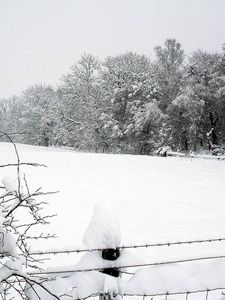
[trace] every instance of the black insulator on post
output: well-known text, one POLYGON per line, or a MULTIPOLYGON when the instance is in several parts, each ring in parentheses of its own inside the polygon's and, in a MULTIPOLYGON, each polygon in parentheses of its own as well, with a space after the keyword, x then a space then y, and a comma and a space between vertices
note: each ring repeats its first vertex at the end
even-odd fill
POLYGON ((119 258, 120 254, 120 250, 118 248, 114 249, 108 248, 110 249, 106 249, 102 250, 102 257, 103 259, 113 261, 119 258))
MULTIPOLYGON (((103 249, 102 252, 102 258, 106 260, 113 261, 117 260, 119 258, 120 254, 120 251, 117 247, 116 249, 109 248, 107 249, 103 249)), ((118 268, 114 267, 110 268, 106 268, 101 271, 103 273, 114 277, 118 277, 120 276, 120 272, 118 268)))
POLYGON ((120 276, 120 272, 119 269, 115 268, 106 268, 105 270, 104 268, 101 272, 108 275, 115 277, 119 277, 120 276))

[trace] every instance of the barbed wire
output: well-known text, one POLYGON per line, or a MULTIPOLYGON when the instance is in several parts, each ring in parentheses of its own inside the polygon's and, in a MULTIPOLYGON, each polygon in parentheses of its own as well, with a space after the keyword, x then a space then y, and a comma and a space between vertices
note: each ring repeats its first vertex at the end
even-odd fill
MULTIPOLYGON (((112 268, 123 269, 141 267, 157 266, 162 265, 167 265, 179 263, 185 263, 197 261, 208 260, 221 259, 225 259, 225 255, 220 255, 222 256, 217 256, 203 257, 193 258, 181 260, 168 261, 162 262, 158 262, 139 264, 129 264, 121 266, 117 266, 117 265, 113 266, 109 266, 106 268, 112 268)), ((67 270, 63 270, 47 271, 43 273, 39 272, 32 272, 28 274, 31 275, 39 275, 44 274, 42 275, 49 274, 56 274, 71 273, 84 272, 99 271, 103 271, 106 267, 102 268, 104 267, 99 268, 95 267, 97 268, 81 269, 67 270)))
MULTIPOLYGON (((212 292, 225 290, 225 287, 216 287, 214 288, 209 288, 201 289, 180 291, 170 292, 169 291, 160 293, 129 293, 115 294, 114 297, 118 295, 122 296, 126 296, 133 297, 133 296, 138 297, 154 297, 165 296, 167 300, 168 298, 168 296, 185 295, 186 295, 186 300, 187 300, 189 295, 192 294, 202 293, 206 293, 206 295, 205 300, 208 300, 209 292, 212 292)), ((99 296, 107 294, 108 293, 98 292, 97 293, 93 293, 85 297, 81 298, 73 298, 73 300, 84 300, 90 298, 99 296)), ((22 279, 19 279, 19 281, 26 282, 22 279)), ((60 295, 60 297, 62 296, 64 295, 60 295)))
MULTIPOLYGON (((168 246, 181 245, 190 244, 188 245, 199 243, 206 243, 221 242, 225 242, 225 238, 224 237, 222 238, 207 239, 199 240, 180 241, 174 242, 152 243, 137 245, 127 245, 115 247, 120 250, 125 249, 133 249, 140 248, 159 247, 168 246)), ((37 251, 30 251, 29 255, 44 255, 53 254, 51 255, 64 254, 77 253, 88 252, 101 251, 105 249, 106 248, 94 248, 92 249, 76 249, 64 250, 66 249, 58 250, 53 251, 55 250, 37 251)))
MULTIPOLYGON (((166 296, 166 298, 171 295, 187 295, 186 298, 186 300, 188 299, 188 295, 191 294, 198 293, 202 293, 206 292, 206 300, 207 300, 209 292, 217 291, 221 290, 225 290, 225 287, 216 287, 214 288, 208 288, 202 289, 190 290, 170 292, 169 291, 160 293, 122 293, 122 296, 132 296, 145 297, 149 297, 166 296)), ((97 293, 93 293, 83 298, 73 298, 73 300, 82 300, 106 294, 108 293, 98 292, 97 293)), ((57 279, 55 278, 45 278, 45 281, 54 281, 57 279)), ((22 278, 18 279, 18 281, 26 283, 24 282, 27 282, 22 278)), ((65 276, 61 278, 67 278, 70 276, 65 276)))
POLYGON ((192 291, 188 291, 172 292, 157 293, 153 294, 140 294, 136 293, 132 294, 123 294, 123 296, 132 296, 149 297, 165 296, 174 295, 182 295, 187 294, 202 293, 206 292, 208 297, 208 293, 214 291, 221 290, 225 289, 225 287, 215 287, 217 288, 200 289, 192 291))

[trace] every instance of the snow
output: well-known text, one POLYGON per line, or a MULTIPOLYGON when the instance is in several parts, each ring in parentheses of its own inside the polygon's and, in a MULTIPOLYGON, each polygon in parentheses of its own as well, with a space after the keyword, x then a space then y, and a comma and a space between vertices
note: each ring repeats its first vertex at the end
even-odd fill
MULTIPOLYGON (((76 273, 68 278, 56 278, 56 280, 49 282, 48 285, 52 292, 57 294, 58 296, 65 294, 76 299, 81 299, 94 294, 103 293, 108 293, 111 295, 153 295, 180 293, 219 288, 223 289, 224 287, 225 259, 221 260, 216 260, 210 263, 202 262, 194 262, 183 264, 178 264, 163 266, 156 266, 135 272, 134 276, 130 280, 126 281, 121 278, 117 278, 94 271, 88 272, 76 273)), ((41 299, 49 299, 47 293, 44 293, 41 299)), ((32 299, 36 299, 35 294, 31 295, 32 299)))
POLYGON ((200 154, 196 154, 192 153, 189 155, 193 158, 205 159, 218 160, 225 160, 225 156, 223 155, 218 155, 212 156, 214 155, 200 154))
MULTIPOLYGON (((22 161, 32 161, 48 165, 48 168, 39 168, 23 167, 22 172, 25 172, 31 189, 42 186, 44 191, 60 190, 60 193, 43 197, 44 201, 51 202, 46 212, 58 214, 48 229, 59 237, 53 240, 33 242, 32 250, 84 248, 82 241, 85 234, 84 244, 89 248, 102 246, 107 247, 115 247, 121 244, 129 245, 225 237, 225 203, 224 199, 225 183, 224 160, 195 159, 180 157, 158 157, 77 153, 67 150, 21 145, 17 145, 22 161), (96 203, 103 203, 107 214, 99 206, 92 217, 93 211, 96 203), (113 210, 117 212, 118 218, 117 222, 113 210), (90 222, 91 226, 84 232, 90 222)), ((88 293, 106 289, 110 291, 118 289, 122 293, 157 293, 198 289, 214 287, 224 287, 225 264, 223 259, 200 262, 150 267, 145 269, 129 268, 129 272, 135 272, 135 276, 105 279, 109 277, 97 271, 76 273, 69 278, 61 278, 51 282, 52 288, 62 294, 65 292, 81 298, 88 293), (79 292, 75 287, 79 281, 79 292), (83 280, 88 284, 82 287, 83 280), (68 285, 70 279, 72 283, 68 285)), ((123 250, 118 261, 106 262, 111 266, 183 259, 204 256, 224 255, 225 242, 133 249, 123 250)), ((72 269, 76 267, 91 268, 105 266, 100 253, 89 252, 84 255, 80 254, 69 254, 50 256, 50 260, 45 263, 45 268, 67 270, 67 264, 72 269)), ((0 143, 0 164, 6 163, 13 160, 9 150, 12 145, 5 143, 0 143)), ((210 292, 210 300, 218 299, 221 293, 210 292)), ((5 175, 5 170, 0 168, 0 181, 5 175)))
MULTIPOLYGON (((107 290, 117 287, 117 285, 111 286, 108 280, 105 284, 105 278, 110 276, 106 276, 99 272, 93 271, 89 272, 78 273, 73 275, 68 278, 57 278, 53 281, 51 281, 47 284, 45 284, 51 292, 59 296, 64 295, 62 299, 71 299, 72 296, 74 300, 75 299, 82 299, 87 297, 93 294, 96 294, 100 292, 103 292, 104 288, 107 290)), ((42 300, 54 299, 53 297, 49 297, 49 294, 41 288, 35 285, 34 288, 38 293, 41 297, 42 300)), ((33 290, 29 290, 29 295, 32 300, 37 300, 38 298, 36 294, 33 290)))
MULTIPOLYGON (((88 252, 88 253, 83 254, 79 261, 75 264, 71 263, 70 265, 67 265, 55 267, 56 266, 47 268, 46 272, 51 272, 51 273, 47 275, 51 278, 53 278, 59 276, 67 276, 71 275, 71 271, 78 270, 90 270, 119 267, 120 266, 126 266, 130 264, 132 261, 132 264, 144 264, 145 261, 131 253, 130 252, 129 250, 121 250, 120 256, 117 260, 113 261, 106 260, 102 259, 101 251, 88 252), (60 271, 60 274, 56 273, 60 271), (67 270, 67 272, 64 271, 67 270)), ((121 270, 126 271, 126 267, 121 270)))
POLYGON ((18 191, 18 183, 17 178, 14 178, 7 176, 3 178, 2 181, 3 184, 7 192, 12 193, 14 193, 18 191))
POLYGON ((217 288, 224 288, 225 260, 219 260, 221 259, 208 262, 202 262, 178 263, 173 265, 157 266, 138 271, 135 274, 128 282, 123 283, 123 292, 126 294, 144 294, 148 295, 172 293, 186 292, 217 288))
POLYGON ((0 226, 0 253, 12 255, 13 256, 17 256, 16 247, 16 237, 12 234, 6 231, 6 230, 4 226, 0 226))
POLYGON ((14 258, 13 260, 9 259, 7 259, 2 265, 1 263, 0 272, 0 282, 1 282, 9 277, 13 274, 21 274, 22 266, 22 260, 18 258, 14 258))
MULTIPOLYGON (((20 177, 19 179, 20 181, 18 185, 18 178, 17 174, 11 175, 13 174, 9 175, 8 175, 2 178, 1 182, 2 182, 4 188, 5 188, 4 192, 0 195, 1 197, 9 195, 17 195, 18 193, 18 192, 22 195, 26 196, 24 192, 24 186, 23 182, 20 177)), ((20 200, 17 197, 12 204, 11 206, 11 210, 15 208, 18 204, 20 200)))
POLYGON ((119 246, 121 242, 121 238, 120 229, 116 213, 111 210, 110 211, 98 204, 94 209, 94 213, 91 221, 84 235, 83 241, 85 245, 91 249, 96 248, 115 248, 119 246))
POLYGON ((3 209, 4 208, 0 206, 0 253, 5 254, 11 255, 13 256, 17 256, 16 247, 16 239, 15 235, 7 231, 4 224, 6 222, 6 218, 4 216, 3 209))

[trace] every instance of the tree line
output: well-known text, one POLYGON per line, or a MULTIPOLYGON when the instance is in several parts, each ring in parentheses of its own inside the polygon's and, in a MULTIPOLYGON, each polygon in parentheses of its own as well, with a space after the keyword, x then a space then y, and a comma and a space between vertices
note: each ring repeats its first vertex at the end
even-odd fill
POLYGON ((67 146, 84 151, 93 151, 117 153, 150 154, 160 147, 169 145, 173 150, 186 151, 197 151, 201 149, 212 149, 217 146, 222 146, 225 141, 225 46, 220 53, 210 53, 200 50, 195 51, 189 56, 185 55, 180 43, 173 39, 167 39, 164 44, 155 48, 155 57, 153 61, 145 55, 129 52, 115 56, 110 56, 101 61, 96 57, 90 54, 84 54, 77 63, 73 65, 68 73, 63 76, 57 88, 43 84, 39 84, 29 87, 18 96, 14 96, 7 99, 0 99, 0 127, 3 132, 22 132, 26 133, 17 136, 17 142, 46 146, 50 145, 67 146))

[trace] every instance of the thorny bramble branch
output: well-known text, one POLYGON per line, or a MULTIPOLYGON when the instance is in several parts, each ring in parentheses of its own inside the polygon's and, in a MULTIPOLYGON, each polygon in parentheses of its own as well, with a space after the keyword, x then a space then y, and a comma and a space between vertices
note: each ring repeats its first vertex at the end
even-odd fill
POLYGON ((56 215, 43 215, 41 214, 43 207, 47 202, 36 199, 39 197, 55 194, 57 192, 43 192, 41 188, 36 189, 34 192, 31 192, 25 175, 21 176, 21 166, 31 166, 35 167, 42 166, 46 167, 47 166, 37 163, 21 162, 17 147, 10 134, 0 131, 0 138, 5 137, 8 139, 13 146, 16 157, 16 163, 0 165, 0 168, 11 167, 16 167, 16 187, 10 189, 5 185, 0 187, 3 192, 0 196, 0 219, 4 219, 0 225, 0 283, 4 284, 0 292, 1 299, 7 300, 11 299, 12 293, 11 294, 12 288, 24 300, 28 299, 27 290, 32 289, 39 298, 37 291, 35 290, 35 286, 39 286, 47 292, 51 296, 59 300, 59 297, 54 294, 47 288, 43 285, 43 281, 35 279, 23 271, 33 269, 43 272, 40 265, 44 260, 34 258, 30 252, 30 246, 28 241, 35 239, 48 239, 56 236, 53 234, 41 232, 39 235, 32 235, 30 230, 34 227, 46 225, 50 223, 48 220, 56 215), (16 212, 23 209, 27 215, 26 222, 23 220, 16 220, 16 212))

